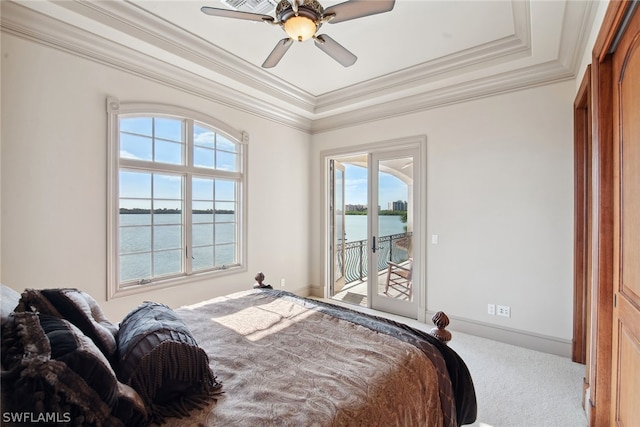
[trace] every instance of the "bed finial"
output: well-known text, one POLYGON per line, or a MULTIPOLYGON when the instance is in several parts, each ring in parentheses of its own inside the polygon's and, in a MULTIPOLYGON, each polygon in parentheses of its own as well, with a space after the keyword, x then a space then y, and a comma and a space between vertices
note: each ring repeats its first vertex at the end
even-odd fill
POLYGON ((262 272, 258 272, 255 277, 256 282, 253 286, 254 289, 272 289, 272 286, 263 282, 265 278, 265 276, 262 272))
POLYGON ((449 324, 449 319, 447 315, 442 311, 437 311, 432 318, 432 321, 436 327, 431 330, 430 334, 435 337, 439 340, 446 345, 451 339, 451 333, 445 329, 449 324))

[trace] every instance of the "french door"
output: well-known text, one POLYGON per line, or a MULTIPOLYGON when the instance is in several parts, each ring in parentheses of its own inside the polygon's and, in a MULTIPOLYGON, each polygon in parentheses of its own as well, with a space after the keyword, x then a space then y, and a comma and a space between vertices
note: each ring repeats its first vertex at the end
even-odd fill
POLYGON ((424 309, 424 241, 423 230, 425 225, 422 214, 426 208, 423 193, 425 142, 424 136, 409 139, 357 147, 351 150, 347 149, 325 154, 327 191, 326 280, 325 284, 328 297, 345 302, 413 318, 419 318, 424 309))
POLYGON ((421 256, 421 241, 417 238, 421 232, 421 224, 417 201, 420 200, 419 149, 403 149, 399 150, 374 152, 370 154, 369 165, 369 260, 368 271, 373 273, 368 276, 368 284, 371 303, 371 308, 416 319, 418 312, 418 303, 421 292, 420 280, 421 256), (404 232, 390 231, 390 223, 396 220, 398 212, 405 212, 399 216, 404 224, 404 232))

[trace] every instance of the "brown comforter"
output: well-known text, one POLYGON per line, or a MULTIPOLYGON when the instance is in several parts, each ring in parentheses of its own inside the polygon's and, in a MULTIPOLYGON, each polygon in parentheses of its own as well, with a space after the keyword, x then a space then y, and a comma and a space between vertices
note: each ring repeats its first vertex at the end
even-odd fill
POLYGON ((452 378, 450 355, 445 359, 437 344, 401 325, 277 291, 252 290, 178 309, 178 313, 186 323, 201 347, 207 352, 214 373, 223 384, 224 393, 217 401, 186 419, 168 419, 166 425, 249 426, 453 426, 472 421, 468 415, 472 412, 475 419, 475 397, 470 377, 463 404, 469 406, 462 411, 455 406, 460 392, 451 386, 461 388, 460 376, 467 382, 468 372, 462 361, 456 359, 452 378))

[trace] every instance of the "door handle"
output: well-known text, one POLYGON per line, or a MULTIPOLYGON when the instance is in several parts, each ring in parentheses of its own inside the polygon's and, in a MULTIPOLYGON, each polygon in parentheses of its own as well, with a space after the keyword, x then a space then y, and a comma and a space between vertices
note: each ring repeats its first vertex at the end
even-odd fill
POLYGON ((377 249, 376 244, 376 238, 377 237, 373 236, 372 241, 373 242, 372 245, 372 249, 373 253, 375 253, 377 249))

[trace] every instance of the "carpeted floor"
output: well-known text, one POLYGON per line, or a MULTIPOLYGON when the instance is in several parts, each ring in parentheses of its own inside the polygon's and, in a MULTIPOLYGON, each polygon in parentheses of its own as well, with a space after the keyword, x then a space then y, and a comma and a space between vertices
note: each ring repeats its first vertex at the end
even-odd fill
POLYGON ((465 361, 470 369, 476 390, 478 405, 478 417, 473 426, 484 427, 583 427, 588 424, 582 405, 582 386, 585 369, 584 365, 574 363, 569 359, 452 331, 453 339, 449 344, 465 361))

